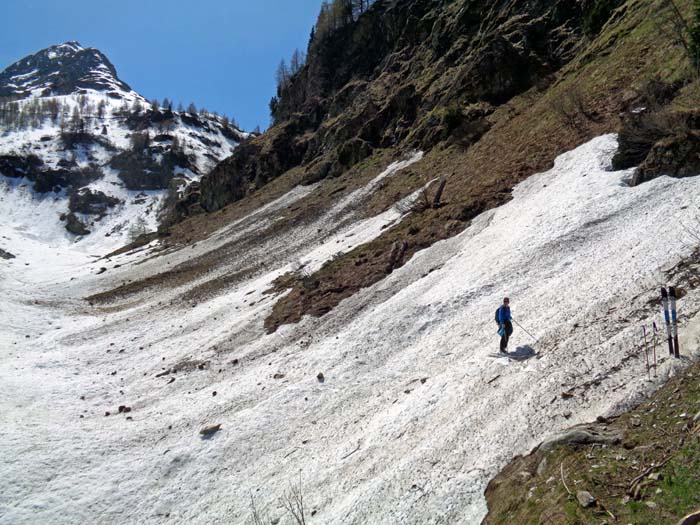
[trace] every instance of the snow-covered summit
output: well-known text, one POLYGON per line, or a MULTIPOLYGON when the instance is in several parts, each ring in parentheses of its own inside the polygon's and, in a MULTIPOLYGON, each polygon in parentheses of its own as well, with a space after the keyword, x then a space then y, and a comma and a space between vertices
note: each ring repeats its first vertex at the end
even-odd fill
POLYGON ((73 94, 85 94, 91 91, 103 92, 114 98, 136 95, 125 82, 119 79, 115 68, 105 55, 95 48, 83 48, 77 41, 70 41, 65 43, 52 46, 16 62, 0 73, 0 97, 8 97, 18 99, 38 96, 42 97, 73 94))
POLYGON ((72 41, 44 49, 13 64, 0 74, 0 202, 8 200, 13 206, 0 206, 0 217, 30 235, 37 235, 36 210, 44 210, 42 222, 62 222, 66 229, 58 228, 70 240, 79 240, 86 235, 110 237, 110 243, 115 249, 140 232, 153 231, 159 224, 164 201, 204 175, 222 160, 231 155, 238 144, 248 136, 227 118, 194 109, 176 111, 169 103, 159 104, 149 102, 118 78, 115 68, 101 52, 72 41))

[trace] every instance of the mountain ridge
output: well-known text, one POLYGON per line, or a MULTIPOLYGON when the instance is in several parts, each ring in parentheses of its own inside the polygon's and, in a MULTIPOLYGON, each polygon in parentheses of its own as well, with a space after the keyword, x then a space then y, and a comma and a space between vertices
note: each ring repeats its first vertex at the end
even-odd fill
POLYGON ((0 72, 0 97, 25 98, 36 96, 43 97, 87 93, 87 90, 104 91, 116 98, 124 93, 134 93, 130 86, 118 78, 116 69, 106 56, 96 48, 84 48, 76 41, 69 41, 62 44, 54 45, 18 60, 0 72))
MULTIPOLYGON (((24 180, 37 195, 53 192, 62 202, 63 212, 56 211, 54 220, 63 222, 69 239, 77 241, 94 231, 109 238, 114 248, 134 240, 138 233, 155 232, 167 218, 164 205, 197 181, 249 137, 226 118, 203 112, 175 111, 169 103, 164 106, 149 102, 118 77, 116 69, 105 55, 95 48, 84 48, 74 40, 41 50, 14 63, 0 73, 0 139, 0 174, 12 180, 24 180), (140 217, 137 227, 129 223, 140 217), (120 215, 124 218, 115 222, 111 219, 120 215)), ((5 183, 5 190, 11 193, 23 185, 5 183)))

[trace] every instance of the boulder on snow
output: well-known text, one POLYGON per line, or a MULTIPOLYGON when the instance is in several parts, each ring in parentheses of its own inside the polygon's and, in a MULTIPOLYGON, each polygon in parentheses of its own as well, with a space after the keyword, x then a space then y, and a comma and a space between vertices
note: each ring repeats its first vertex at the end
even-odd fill
POLYGON ((66 220, 65 228, 69 232, 77 236, 86 235, 90 233, 85 224, 72 212, 65 216, 66 220))
POLYGON ((216 433, 221 429, 221 424, 217 424, 207 427, 203 428, 199 433, 204 438, 208 438, 212 436, 216 433))
POLYGON ((0 249, 0 258, 8 260, 16 258, 15 257, 15 255, 2 249, 0 249))

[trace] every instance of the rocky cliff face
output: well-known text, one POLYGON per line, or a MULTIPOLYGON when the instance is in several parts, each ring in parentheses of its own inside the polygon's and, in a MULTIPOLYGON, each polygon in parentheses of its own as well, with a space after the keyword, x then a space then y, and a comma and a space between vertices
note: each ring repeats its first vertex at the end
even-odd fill
POLYGON ((338 176, 377 150, 392 148, 428 150, 450 139, 467 145, 476 142, 489 128, 487 117, 499 106, 538 83, 546 83, 551 75, 573 58, 583 42, 584 2, 497 2, 414 0, 407 2, 378 1, 354 23, 310 42, 306 65, 282 87, 272 105, 275 127, 232 156, 202 180, 202 207, 209 212, 238 199, 295 166, 303 166, 307 182, 338 176))

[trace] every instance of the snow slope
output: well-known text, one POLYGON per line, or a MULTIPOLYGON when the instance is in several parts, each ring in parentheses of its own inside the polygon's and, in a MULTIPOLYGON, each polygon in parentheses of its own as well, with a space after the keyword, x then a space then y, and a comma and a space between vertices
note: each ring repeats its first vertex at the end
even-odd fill
MULTIPOLYGON (((4 461, 0 465, 0 523, 243 523, 251 518, 250 499, 282 523, 293 523, 278 500, 286 489, 301 481, 309 521, 328 524, 479 523, 486 511, 482 494, 487 482, 509 459, 564 428, 619 409, 653 388, 635 343, 642 323, 660 315, 647 305, 661 280, 661 272, 692 251, 671 222, 695 223, 700 177, 677 180, 663 177, 633 189, 623 183, 629 172, 607 171, 617 139, 605 135, 559 158, 553 169, 519 184, 510 203, 478 216, 463 234, 427 249, 379 283, 344 301, 330 314, 264 335, 263 321, 276 299, 263 293, 273 279, 302 260, 315 267, 333 254, 332 245, 354 246, 353 233, 369 231, 402 219, 394 210, 372 220, 371 228, 352 223, 353 212, 334 209, 334 223, 349 223, 325 237, 314 237, 328 217, 248 254, 229 253, 220 272, 234 274, 253 258, 268 253, 267 265, 216 295, 192 304, 175 301, 184 290, 147 288, 110 306, 90 306, 80 298, 98 290, 152 274, 191 258, 224 248, 223 236, 237 244, 284 218, 285 210, 315 188, 298 189, 196 246, 150 259, 147 250, 110 259, 108 274, 95 275, 107 263, 70 244, 52 245, 28 232, 0 224, 0 247, 20 256, 8 262, 0 260, 0 286, 6 299, 0 305, 0 437, 4 461), (498 357, 493 312, 504 295, 510 295, 515 319, 540 338, 536 344, 516 326, 509 358, 498 357), (221 430, 208 440, 200 438, 200 428, 221 423, 221 430), (573 388, 576 396, 563 400, 560 393, 573 388), (119 405, 131 406, 129 414, 116 414, 119 405)), ((686 324, 700 311, 700 295, 692 290, 678 304, 686 324)), ((699 332, 687 326, 680 331, 684 349, 697 349, 699 332)), ((659 375, 672 374, 675 364, 664 358, 659 375)), ((397 164, 379 176, 402 176, 397 164)), ((185 289, 199 286, 203 278, 181 286, 185 289)))

